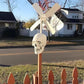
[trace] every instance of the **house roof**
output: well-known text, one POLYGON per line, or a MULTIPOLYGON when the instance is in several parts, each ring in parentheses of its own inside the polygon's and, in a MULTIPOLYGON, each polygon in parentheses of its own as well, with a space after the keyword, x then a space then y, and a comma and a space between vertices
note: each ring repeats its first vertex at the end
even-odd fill
POLYGON ((0 21, 16 21, 16 20, 12 12, 0 12, 0 21))
MULTIPOLYGON (((59 11, 55 13, 57 17, 61 19, 63 22, 76 23, 84 23, 84 19, 72 19, 68 18, 60 11, 59 11)), ((73 9, 74 12, 74 10, 81 11, 77 9, 73 9)), ((72 10, 71 8, 70 10, 72 10)))
POLYGON ((79 9, 75 9, 69 8, 62 8, 62 9, 70 11, 81 11, 79 9))

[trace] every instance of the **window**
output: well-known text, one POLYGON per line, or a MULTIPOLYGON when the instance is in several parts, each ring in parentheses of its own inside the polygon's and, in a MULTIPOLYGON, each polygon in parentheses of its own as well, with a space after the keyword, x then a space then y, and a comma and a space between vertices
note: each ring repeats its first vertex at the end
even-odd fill
POLYGON ((68 30, 72 30, 72 24, 67 24, 67 28, 68 30))
POLYGON ((75 18, 76 20, 76 15, 75 18))
POLYGON ((72 19, 78 19, 78 16, 72 16, 72 19))
POLYGON ((5 27, 9 27, 9 24, 7 23, 5 23, 5 27))
POLYGON ((78 15, 77 18, 78 20, 78 15))
POLYGON ((74 19, 74 16, 71 17, 74 19))

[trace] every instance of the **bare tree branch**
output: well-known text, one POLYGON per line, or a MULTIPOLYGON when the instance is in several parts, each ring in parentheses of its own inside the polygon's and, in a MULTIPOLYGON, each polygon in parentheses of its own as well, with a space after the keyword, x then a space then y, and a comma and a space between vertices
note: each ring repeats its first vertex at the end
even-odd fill
POLYGON ((67 1, 68 0, 65 0, 63 8, 65 8, 67 1))
POLYGON ((14 11, 12 10, 15 9, 16 5, 15 7, 15 0, 4 0, 3 3, 7 4, 9 12, 10 12, 14 11))

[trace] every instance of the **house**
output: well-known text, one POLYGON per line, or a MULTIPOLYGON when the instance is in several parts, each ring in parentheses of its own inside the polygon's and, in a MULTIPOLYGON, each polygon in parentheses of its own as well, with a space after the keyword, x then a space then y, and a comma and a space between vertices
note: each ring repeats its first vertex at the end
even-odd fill
POLYGON ((1 36, 5 28, 15 28, 16 26, 16 20, 12 12, 0 12, 0 36, 1 36))
MULTIPOLYGON (((84 31, 84 13, 78 9, 63 8, 62 8, 61 11, 55 13, 52 17, 50 21, 51 24, 56 30, 55 36, 72 36, 76 33, 80 35, 82 35, 82 34, 84 31), (61 20, 64 24, 64 26, 59 29, 60 28, 56 26, 56 19, 57 21, 61 20)), ((59 23, 59 26, 61 26, 61 23, 59 23)))
MULTIPOLYGON (((61 10, 57 12, 50 18, 49 17, 49 22, 54 29, 55 27, 56 32, 54 36, 62 36, 60 37, 69 36, 73 36, 76 32, 78 35, 82 35, 83 32, 84 34, 84 12, 79 10, 79 9, 64 8, 61 9, 61 10)), ((36 33, 40 32, 39 29, 37 29, 33 31, 28 30, 24 29, 24 33, 22 29, 21 31, 21 35, 26 36, 33 37, 36 33)), ((46 25, 44 25, 43 32, 47 37, 49 33, 48 32, 46 29, 46 25)), ((52 36, 52 34, 49 35, 52 36)))

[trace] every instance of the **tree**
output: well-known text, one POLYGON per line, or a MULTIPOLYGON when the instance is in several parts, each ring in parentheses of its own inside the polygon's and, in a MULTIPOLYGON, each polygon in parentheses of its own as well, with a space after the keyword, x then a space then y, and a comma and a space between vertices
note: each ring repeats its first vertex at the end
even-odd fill
POLYGON ((33 20, 32 18, 31 20, 25 23, 24 23, 23 27, 28 28, 30 28, 35 22, 34 18, 33 20))
POLYGON ((84 11, 84 0, 79 0, 79 5, 81 10, 84 11))
POLYGON ((17 0, 5 0, 3 1, 6 5, 7 4, 9 12, 12 12, 15 7, 16 7, 15 2, 17 0))
POLYGON ((65 8, 66 4, 67 4, 67 0, 65 0, 63 8, 65 8))

